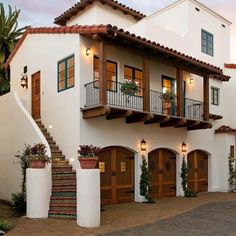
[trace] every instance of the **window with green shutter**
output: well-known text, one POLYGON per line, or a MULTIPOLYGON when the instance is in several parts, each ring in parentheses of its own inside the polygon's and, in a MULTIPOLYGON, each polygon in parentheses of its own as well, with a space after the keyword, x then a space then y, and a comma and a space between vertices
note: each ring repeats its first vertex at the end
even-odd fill
POLYGON ((60 92, 70 88, 74 87, 74 76, 75 74, 74 69, 75 71, 74 62, 74 55, 69 57, 68 57, 58 62, 58 92, 60 92))
POLYGON ((204 30, 202 30, 201 33, 201 44, 202 52, 211 56, 215 55, 214 54, 214 38, 213 34, 210 33, 204 30))

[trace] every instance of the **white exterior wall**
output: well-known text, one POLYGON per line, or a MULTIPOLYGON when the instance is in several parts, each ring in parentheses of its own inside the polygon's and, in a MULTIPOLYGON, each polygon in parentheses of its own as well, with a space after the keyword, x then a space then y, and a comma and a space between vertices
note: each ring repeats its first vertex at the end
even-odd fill
POLYGON ((72 17, 68 20, 66 25, 69 26, 77 24, 80 25, 98 25, 103 24, 105 25, 110 24, 116 26, 120 28, 126 28, 138 22, 131 16, 127 14, 126 15, 122 12, 119 10, 113 10, 113 8, 107 5, 103 5, 99 2, 97 2, 89 6, 84 10, 80 12, 76 15, 72 17))
POLYGON ((11 63, 11 89, 18 91, 20 98, 30 114, 31 112, 31 75, 39 71, 41 72, 41 113, 42 121, 45 126, 52 135, 68 159, 77 158, 77 146, 79 142, 79 114, 80 110, 79 97, 79 69, 80 65, 79 56, 79 34, 48 34, 35 34, 33 35, 28 35, 26 39, 11 63), (75 86, 67 90, 58 93, 57 62, 73 54, 75 57, 75 86), (28 70, 28 79, 29 85, 28 89, 23 89, 20 85, 20 80, 23 69, 27 64, 28 70), (48 129, 49 125, 52 125, 53 129, 48 129))
MULTIPOLYGON (((37 126, 20 101, 18 97, 17 93, 14 92, 0 97, 0 107, 2 111, 0 117, 0 142, 1 146, 0 151, 0 199, 11 201, 11 193, 21 192, 22 175, 19 160, 15 155, 20 155, 25 147, 25 145, 33 145, 39 143, 43 143, 47 148, 47 154, 50 158, 51 153, 47 142, 40 130, 37 126)), ((50 189, 51 191, 51 185, 49 184, 50 189)), ((48 168, 50 171, 50 164, 48 168)))
POLYGON ((225 109, 224 110, 224 114, 227 119, 226 120, 226 125, 229 125, 234 128, 236 127, 236 118, 235 120, 236 114, 236 103, 235 105, 236 97, 235 89, 236 87, 236 69, 225 69, 225 73, 229 74, 231 77, 230 81, 228 83, 224 83, 223 86, 224 96, 223 105, 225 109))
POLYGON ((167 9, 162 10, 150 16, 143 19, 136 24, 126 29, 136 34, 177 50, 184 53, 220 67, 223 67, 225 61, 229 61, 230 55, 230 23, 222 18, 211 13, 200 5, 191 0, 184 0, 180 3, 171 5, 172 6, 167 9), (214 35, 214 55, 213 57, 201 52, 201 29, 203 29, 214 35), (195 7, 200 8, 199 12, 195 10, 195 7), (225 28, 221 27, 224 23, 225 28))

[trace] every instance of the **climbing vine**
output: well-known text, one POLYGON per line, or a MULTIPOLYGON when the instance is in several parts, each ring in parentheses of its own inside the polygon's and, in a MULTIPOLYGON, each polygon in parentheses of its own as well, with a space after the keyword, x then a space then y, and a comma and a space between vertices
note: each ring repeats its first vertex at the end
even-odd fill
POLYGON ((188 169, 187 164, 185 158, 183 158, 182 166, 181 169, 182 187, 184 192, 184 196, 187 197, 196 197, 197 195, 197 193, 191 191, 191 190, 188 186, 188 169))
POLYGON ((148 203, 154 203, 154 201, 151 195, 151 189, 150 174, 148 170, 148 165, 146 160, 144 156, 142 156, 141 172, 140 187, 140 195, 145 197, 146 198, 148 203))
POLYGON ((228 158, 229 170, 229 175, 228 182, 231 187, 232 187, 233 183, 234 184, 236 176, 236 171, 234 166, 235 160, 235 158, 231 155, 230 154, 228 158))

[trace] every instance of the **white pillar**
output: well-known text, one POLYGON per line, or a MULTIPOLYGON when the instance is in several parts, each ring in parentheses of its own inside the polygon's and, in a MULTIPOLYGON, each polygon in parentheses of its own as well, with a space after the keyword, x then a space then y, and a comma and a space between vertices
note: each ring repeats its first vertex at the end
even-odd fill
POLYGON ((29 218, 47 218, 48 216, 49 205, 50 197, 49 188, 50 190, 49 184, 50 186, 50 172, 46 169, 36 169, 28 168, 26 171, 26 191, 27 209, 26 216, 29 218))
POLYGON ((91 228, 100 226, 101 205, 100 188, 100 170, 98 169, 77 169, 77 224, 83 227, 91 228))

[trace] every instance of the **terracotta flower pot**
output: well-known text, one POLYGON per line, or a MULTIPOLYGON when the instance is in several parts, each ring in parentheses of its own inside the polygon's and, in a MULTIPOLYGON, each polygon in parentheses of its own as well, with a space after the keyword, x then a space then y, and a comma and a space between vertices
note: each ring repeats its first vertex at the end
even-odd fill
POLYGON ((45 168, 46 161, 42 160, 31 160, 30 163, 30 168, 39 169, 45 168))
POLYGON ((96 157, 79 157, 78 160, 79 158, 81 168, 84 169, 96 169, 97 162, 98 158, 96 157))

